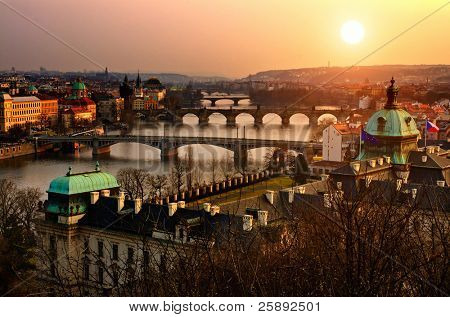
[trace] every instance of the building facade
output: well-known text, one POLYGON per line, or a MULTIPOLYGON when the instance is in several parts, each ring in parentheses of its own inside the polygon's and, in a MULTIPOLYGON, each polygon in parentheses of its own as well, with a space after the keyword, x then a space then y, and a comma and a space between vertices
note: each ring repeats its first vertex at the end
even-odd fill
POLYGON ((0 95, 0 129, 2 132, 6 132, 13 127, 18 127, 25 128, 28 124, 32 125, 40 122, 41 116, 41 100, 35 96, 17 97, 12 97, 8 94, 4 93, 0 95))

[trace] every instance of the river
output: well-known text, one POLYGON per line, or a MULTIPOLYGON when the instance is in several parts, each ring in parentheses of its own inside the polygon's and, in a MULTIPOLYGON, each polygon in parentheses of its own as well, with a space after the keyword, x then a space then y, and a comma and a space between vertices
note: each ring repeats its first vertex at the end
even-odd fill
MULTIPOLYGON (((101 169, 115 175, 121 168, 130 167, 141 168, 149 170, 153 173, 168 173, 170 169, 169 163, 160 161, 160 151, 142 144, 124 143, 111 146, 111 153, 93 159, 91 149, 85 149, 75 154, 59 153, 43 153, 37 156, 32 155, 0 161, 0 178, 10 178, 20 186, 29 186, 38 187, 43 193, 47 190, 51 180, 59 176, 65 175, 70 165, 74 173, 93 170, 98 159, 101 169)), ((133 134, 139 133, 143 135, 192 136, 238 137, 244 137, 244 129, 246 138, 308 140, 309 134, 307 119, 300 117, 291 117, 291 125, 287 128, 281 128, 281 118, 270 114, 264 117, 264 127, 257 128, 253 126, 253 119, 250 115, 242 114, 237 117, 237 127, 226 127, 226 117, 219 114, 210 115, 209 125, 202 127, 198 126, 198 118, 190 114, 184 117, 183 124, 175 125, 161 122, 154 124, 138 122, 134 129, 133 134)), ((194 158, 200 162, 209 160, 214 156, 220 159, 228 155, 234 155, 230 151, 218 147, 206 145, 193 145, 194 158)), ((249 160, 256 165, 261 164, 265 153, 263 149, 249 150, 249 160)), ((187 150, 187 146, 179 149, 178 153, 180 157, 185 157, 187 150)), ((228 106, 227 101, 222 101, 224 106, 228 106)))

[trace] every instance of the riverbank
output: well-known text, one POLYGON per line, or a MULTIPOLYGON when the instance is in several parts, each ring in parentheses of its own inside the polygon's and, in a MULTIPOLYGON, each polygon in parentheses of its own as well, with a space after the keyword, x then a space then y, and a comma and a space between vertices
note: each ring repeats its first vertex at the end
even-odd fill
POLYGON ((13 159, 18 157, 25 156, 33 154, 40 153, 54 149, 53 144, 48 144, 40 146, 36 149, 34 143, 17 143, 13 144, 4 145, 0 147, 0 160, 9 159, 13 159))

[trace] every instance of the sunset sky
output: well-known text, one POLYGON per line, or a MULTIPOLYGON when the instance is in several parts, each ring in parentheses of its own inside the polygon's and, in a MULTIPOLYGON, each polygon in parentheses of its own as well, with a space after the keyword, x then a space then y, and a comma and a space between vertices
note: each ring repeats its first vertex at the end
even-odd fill
MULTIPOLYGON (((380 0, 376 1, 354 0, 327 1, 275 0, 176 0, 169 1, 143 0, 118 1, 114 0, 78 0, 74 1, 40 0, 0 0, 0 69, 9 69, 13 66, 20 70, 38 69, 41 65, 48 69, 71 70, 98 70, 96 63, 115 71, 174 72, 195 75, 221 75, 233 77, 242 77, 262 70, 326 66, 329 60, 332 66, 346 66, 367 55, 392 38, 447 2, 447 0, 380 0), (365 35, 360 43, 351 45, 343 41, 340 35, 340 28, 347 20, 358 20, 365 28, 365 35), (94 63, 78 55, 23 18, 6 7, 5 2, 92 59, 94 63)), ((450 64, 450 4, 364 61, 361 65, 390 64, 450 64)))

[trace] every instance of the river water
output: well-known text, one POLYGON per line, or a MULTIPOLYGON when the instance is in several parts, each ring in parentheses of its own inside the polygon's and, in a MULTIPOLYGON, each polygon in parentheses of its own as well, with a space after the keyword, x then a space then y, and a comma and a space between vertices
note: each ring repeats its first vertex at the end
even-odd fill
MULTIPOLYGON (((91 149, 84 149, 75 154, 59 153, 43 153, 37 156, 31 155, 8 160, 0 160, 0 178, 9 178, 13 180, 20 186, 31 186, 40 188, 44 193, 47 189, 51 180, 59 176, 65 175, 70 165, 73 172, 80 172, 93 170, 98 159, 101 169, 115 175, 121 168, 130 167, 147 169, 153 173, 168 173, 170 169, 169 163, 161 162, 159 150, 145 145, 129 143, 112 145, 110 153, 93 159, 91 149)), ((250 115, 242 114, 237 117, 237 127, 227 127, 225 117, 220 114, 212 114, 209 119, 209 124, 204 127, 198 126, 198 118, 193 115, 186 115, 183 120, 183 124, 175 125, 161 122, 154 124, 142 122, 137 122, 131 134, 170 136, 202 136, 234 138, 238 136, 248 138, 305 140, 309 139, 308 120, 300 115, 291 117, 291 125, 287 128, 281 128, 281 118, 276 115, 269 114, 264 117, 264 127, 257 128, 253 126, 254 121, 250 115)), ((220 159, 234 154, 232 152, 219 147, 206 145, 192 145, 194 157, 200 164, 214 157, 220 159)), ((255 165, 261 164, 265 153, 264 149, 249 150, 249 160, 255 165)), ((188 146, 179 148, 178 153, 180 157, 185 157, 188 146)), ((217 106, 229 107, 228 101, 217 102, 217 106)), ((205 173, 205 179, 209 175, 205 173)))

